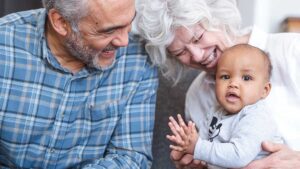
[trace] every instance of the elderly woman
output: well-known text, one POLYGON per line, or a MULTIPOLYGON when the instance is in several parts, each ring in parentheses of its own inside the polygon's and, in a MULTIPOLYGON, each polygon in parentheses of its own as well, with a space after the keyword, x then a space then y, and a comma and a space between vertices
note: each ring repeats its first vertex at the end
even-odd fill
MULTIPOLYGON (((262 149, 271 153, 268 157, 251 162, 246 168, 296 168, 300 166, 300 112, 300 86, 300 77, 298 72, 300 72, 300 34, 292 33, 270 34, 265 33, 254 27, 251 29, 241 31, 240 26, 240 15, 234 0, 151 0, 140 2, 138 9, 140 13, 137 18, 137 27, 140 32, 148 41, 146 48, 152 59, 154 64, 158 65, 165 76, 177 83, 182 75, 186 67, 191 67, 204 70, 194 81, 190 87, 186 99, 186 119, 194 121, 201 133, 201 128, 206 113, 209 112, 211 107, 218 104, 215 97, 214 90, 215 84, 213 78, 215 67, 220 56, 224 49, 237 44, 247 43, 263 50, 269 54, 273 67, 271 82, 272 84, 272 90, 269 96, 266 100, 268 106, 272 112, 285 142, 285 144, 278 144, 267 142, 262 142, 262 149)), ((193 158, 192 154, 183 154, 172 150, 171 157, 175 162, 177 167, 188 166, 197 167, 201 168, 201 163, 193 158)))

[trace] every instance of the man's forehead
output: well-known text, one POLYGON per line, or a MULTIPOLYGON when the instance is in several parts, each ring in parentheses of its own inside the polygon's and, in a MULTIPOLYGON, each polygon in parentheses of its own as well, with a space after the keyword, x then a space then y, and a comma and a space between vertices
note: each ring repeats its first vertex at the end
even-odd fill
POLYGON ((97 24, 98 25, 102 25, 106 28, 105 24, 116 24, 114 23, 126 24, 131 23, 134 18, 135 14, 135 8, 134 3, 130 4, 125 4, 124 1, 133 2, 135 1, 131 0, 123 0, 119 2, 115 0, 91 0, 89 4, 89 13, 87 17, 86 18, 87 21, 91 21, 97 24))

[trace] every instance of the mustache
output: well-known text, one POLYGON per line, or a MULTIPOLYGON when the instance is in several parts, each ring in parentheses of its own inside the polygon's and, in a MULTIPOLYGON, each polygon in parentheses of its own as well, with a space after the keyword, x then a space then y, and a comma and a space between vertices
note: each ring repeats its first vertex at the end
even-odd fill
POLYGON ((115 50, 118 48, 112 45, 110 45, 106 47, 101 51, 104 52, 115 50))

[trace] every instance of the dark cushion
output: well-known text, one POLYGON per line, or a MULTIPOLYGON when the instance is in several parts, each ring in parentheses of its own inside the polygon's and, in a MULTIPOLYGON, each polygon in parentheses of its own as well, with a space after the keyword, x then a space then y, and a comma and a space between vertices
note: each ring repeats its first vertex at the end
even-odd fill
POLYGON ((160 74, 159 81, 159 86, 157 96, 155 123, 152 150, 154 159, 152 169, 175 169, 174 163, 170 160, 169 155, 170 151, 169 146, 170 142, 166 139, 166 135, 171 133, 168 126, 168 116, 175 116, 178 114, 184 115, 184 108, 185 96, 186 92, 192 81, 199 73, 199 71, 193 69, 189 69, 183 78, 176 86, 172 86, 172 83, 166 79, 160 74))

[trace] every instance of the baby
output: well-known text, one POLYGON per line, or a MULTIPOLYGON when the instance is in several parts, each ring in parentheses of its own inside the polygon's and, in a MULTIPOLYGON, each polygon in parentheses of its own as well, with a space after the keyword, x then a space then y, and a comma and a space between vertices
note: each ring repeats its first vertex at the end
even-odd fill
POLYGON ((169 126, 173 135, 167 135, 167 139, 174 143, 170 148, 184 153, 193 154, 194 158, 200 160, 204 161, 208 164, 208 168, 239 168, 244 167, 253 160, 261 158, 268 154, 262 151, 261 146, 262 141, 269 140, 278 142, 280 138, 276 125, 271 115, 264 104, 264 100, 268 95, 271 89, 270 79, 272 67, 269 58, 266 53, 255 47, 245 44, 241 44, 232 47, 224 51, 218 62, 215 79, 215 86, 216 98, 221 106, 214 108, 212 112, 207 112, 206 119, 201 119, 203 126, 199 126, 199 134, 197 131, 194 123, 190 121, 187 125, 179 114, 178 117, 178 122, 171 116, 169 126))

